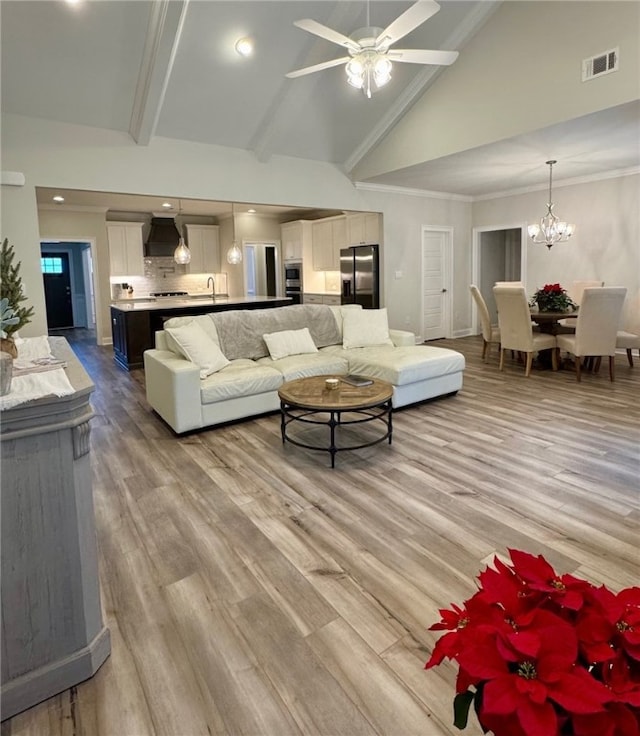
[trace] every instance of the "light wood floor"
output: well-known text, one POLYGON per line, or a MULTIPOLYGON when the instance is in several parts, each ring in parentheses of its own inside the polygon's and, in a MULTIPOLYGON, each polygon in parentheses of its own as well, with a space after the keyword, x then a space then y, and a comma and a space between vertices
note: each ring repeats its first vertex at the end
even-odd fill
MULTIPOLYGON (((328 456, 281 444, 277 414, 177 439, 145 404, 143 371, 125 373, 114 365, 110 349, 78 343, 76 349, 96 384, 92 430, 93 481, 104 614, 112 636, 112 654, 94 678, 2 724, 1 736, 31 734, 113 736, 211 734, 285 736, 289 734, 423 736, 460 733, 451 725, 454 667, 422 670, 436 637, 427 627, 438 618, 438 609, 472 595, 475 576, 493 556, 511 547, 543 554, 560 570, 616 588, 638 584, 640 365, 629 368, 624 354, 616 358, 616 381, 611 385, 606 368, 577 382, 572 372, 535 371, 526 380, 523 367, 509 360, 500 374, 495 353, 485 365, 480 360, 480 338, 436 342, 462 351, 467 360, 464 389, 454 397, 395 412, 393 443, 337 455, 336 469, 330 470, 328 456)), ((475 726, 464 733, 478 736, 475 726)))

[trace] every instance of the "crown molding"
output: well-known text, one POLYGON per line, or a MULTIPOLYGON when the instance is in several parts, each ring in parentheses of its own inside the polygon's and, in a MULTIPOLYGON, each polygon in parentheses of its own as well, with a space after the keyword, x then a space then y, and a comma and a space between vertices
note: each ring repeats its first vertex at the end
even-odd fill
POLYGON ((438 191, 432 191, 423 189, 363 182, 354 182, 354 187, 359 190, 372 191, 384 193, 395 194, 453 201, 472 202, 474 197, 438 191))

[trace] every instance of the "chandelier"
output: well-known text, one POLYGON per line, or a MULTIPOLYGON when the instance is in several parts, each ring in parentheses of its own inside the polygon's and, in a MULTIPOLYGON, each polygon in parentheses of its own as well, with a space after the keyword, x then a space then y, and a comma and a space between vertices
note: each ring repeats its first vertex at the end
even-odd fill
POLYGON ((232 245, 228 250, 226 256, 227 262, 232 265, 238 265, 242 260, 242 251, 240 248, 236 239, 235 216, 234 204, 232 202, 232 245))
MULTIPOLYGON (((178 244, 173 255, 175 263, 182 265, 190 264, 191 259, 191 253, 183 238, 182 228, 182 224, 180 224, 180 235, 178 244)), ((181 200, 179 200, 179 206, 178 217, 181 213, 181 200)))
POLYGON ((559 218, 553 214, 552 189, 552 166, 558 162, 555 160, 550 160, 545 162, 550 167, 549 176, 549 194, 546 214, 541 218, 539 226, 536 224, 528 226, 528 233, 533 242, 537 244, 544 244, 550 249, 554 244, 565 242, 572 236, 575 231, 575 225, 559 220, 559 218))

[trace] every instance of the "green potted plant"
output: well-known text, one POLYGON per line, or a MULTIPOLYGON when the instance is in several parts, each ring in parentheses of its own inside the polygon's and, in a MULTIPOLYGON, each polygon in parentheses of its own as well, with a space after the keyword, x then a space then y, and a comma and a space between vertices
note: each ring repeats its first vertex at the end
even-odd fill
POLYGON ((0 341, 0 350, 10 354, 13 358, 17 358, 17 349, 13 337, 14 333, 30 322, 34 312, 33 307, 19 306, 27 299, 23 292, 22 281, 19 273, 21 262, 13 263, 15 255, 13 247, 5 237, 0 252, 0 299, 6 302, 3 313, 0 341), (4 312, 9 309, 12 313, 7 316, 5 321, 4 312))

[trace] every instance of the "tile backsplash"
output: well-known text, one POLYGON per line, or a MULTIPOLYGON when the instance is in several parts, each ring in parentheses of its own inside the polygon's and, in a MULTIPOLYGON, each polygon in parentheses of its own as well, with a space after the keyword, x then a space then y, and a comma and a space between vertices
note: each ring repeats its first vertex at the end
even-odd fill
POLYGON ((227 273, 214 274, 208 273, 192 274, 187 272, 187 266, 176 264, 172 257, 144 258, 145 276, 111 277, 111 299, 118 299, 122 297, 122 283, 133 287, 133 297, 139 297, 148 296, 151 292, 170 291, 185 291, 192 294, 197 293, 206 293, 211 290, 207 285, 207 281, 210 276, 214 276, 217 294, 227 293, 227 273))

